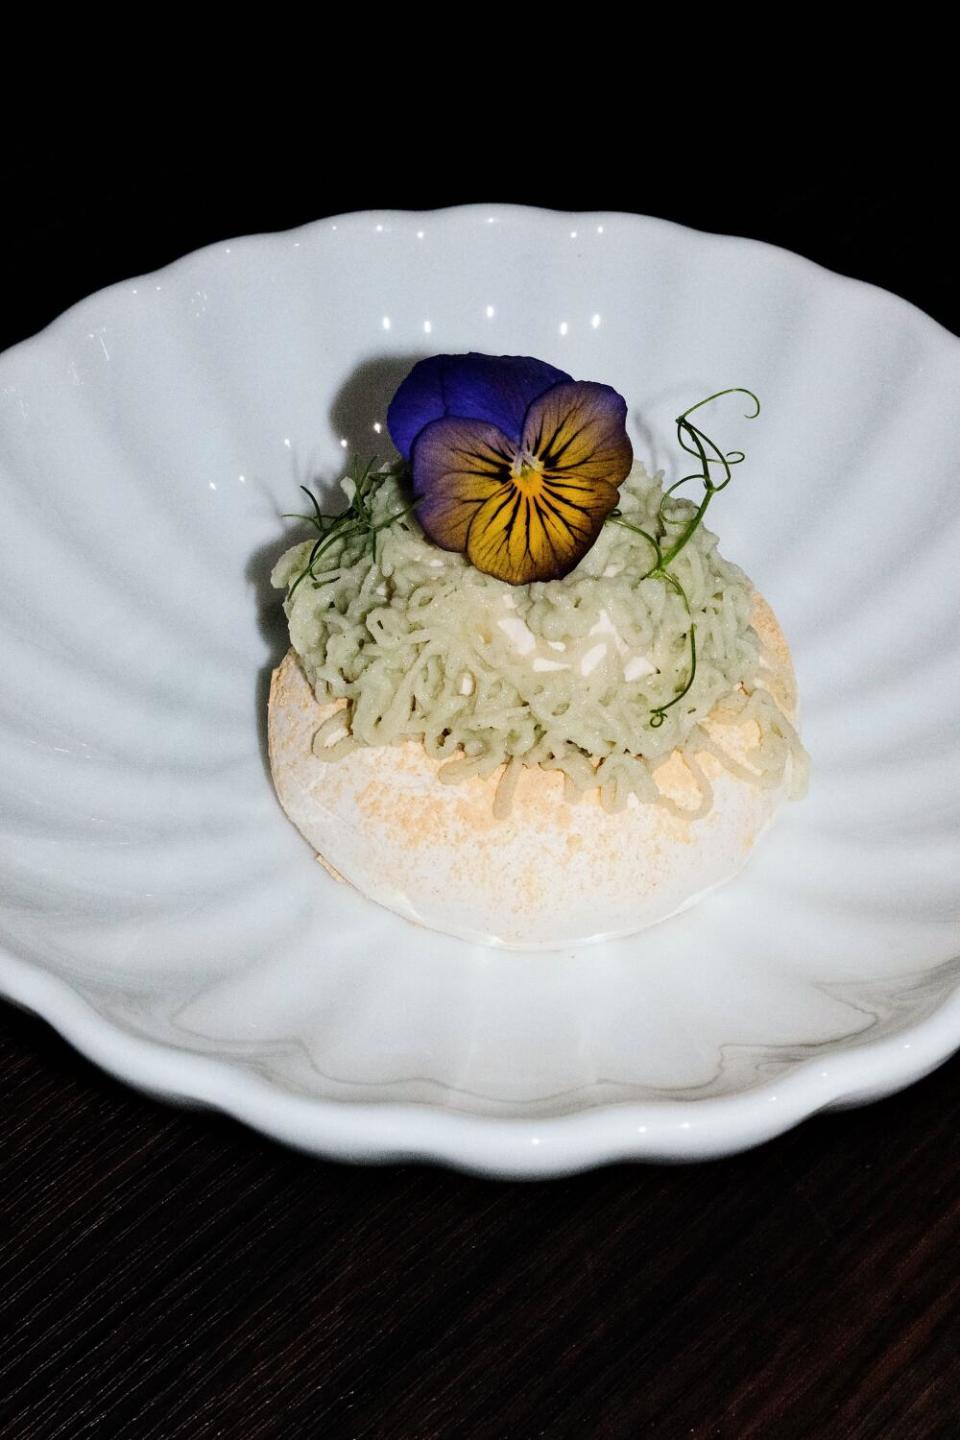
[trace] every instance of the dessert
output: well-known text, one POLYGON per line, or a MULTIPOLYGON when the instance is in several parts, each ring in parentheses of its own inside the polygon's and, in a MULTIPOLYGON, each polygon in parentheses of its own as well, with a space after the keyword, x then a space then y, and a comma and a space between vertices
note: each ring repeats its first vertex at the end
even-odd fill
POLYGON ((796 694, 789 652, 774 617, 741 570, 721 557, 702 516, 744 456, 720 451, 691 419, 699 405, 678 418, 678 439, 699 469, 667 490, 632 457, 624 402, 609 386, 581 382, 527 357, 468 357, 422 361, 397 393, 387 419, 401 462, 358 468, 343 482, 347 511, 325 517, 311 495, 314 537, 290 548, 275 568, 274 582, 285 594, 292 648, 272 679, 269 724, 271 765, 280 802, 329 870, 413 921, 475 941, 527 948, 555 948, 636 931, 685 907, 737 871, 783 799, 802 790, 806 760, 795 731, 796 694), (676 492, 695 479, 704 487, 696 503, 676 492))

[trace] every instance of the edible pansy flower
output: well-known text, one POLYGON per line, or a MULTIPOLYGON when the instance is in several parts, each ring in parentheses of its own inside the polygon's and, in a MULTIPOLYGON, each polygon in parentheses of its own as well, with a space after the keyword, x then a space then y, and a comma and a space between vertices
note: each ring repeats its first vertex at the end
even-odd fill
POLYGON ((626 433, 626 403, 609 385, 573 381, 568 374, 531 357, 469 355, 436 356, 417 364, 399 388, 388 411, 388 428, 398 449, 411 464, 417 516, 426 534, 442 548, 463 552, 475 567, 513 585, 560 578, 573 569, 594 543, 632 464, 632 448, 626 433))

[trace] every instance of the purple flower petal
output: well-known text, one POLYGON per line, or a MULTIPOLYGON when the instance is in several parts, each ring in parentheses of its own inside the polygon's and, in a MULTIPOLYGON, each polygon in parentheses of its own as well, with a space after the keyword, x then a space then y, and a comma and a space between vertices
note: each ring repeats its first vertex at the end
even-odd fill
POLYGON ((417 363, 397 390, 387 412, 387 425, 394 443, 404 458, 410 459, 414 441, 427 424, 444 417, 471 419, 494 425, 511 441, 519 443, 527 408, 554 385, 572 379, 567 373, 533 357, 513 356, 489 356, 473 352, 466 355, 438 355, 417 363))
MULTIPOLYGON (((588 494, 596 488, 596 499, 606 490, 615 491, 627 476, 633 461, 632 447, 626 431, 627 407, 623 397, 609 385, 592 382, 571 382, 557 384, 530 405, 521 438, 523 451, 537 457, 551 483, 569 492, 571 498, 588 494)), ((607 508, 616 503, 612 498, 607 508)))
POLYGON ((484 421, 451 416, 431 421, 417 436, 412 447, 412 472, 417 514, 426 534, 442 548, 464 552, 475 568, 513 585, 558 579, 570 572, 596 540, 607 516, 618 501, 618 488, 631 467, 632 449, 625 429, 626 403, 610 386, 562 381, 545 392, 528 408, 520 448, 498 427, 484 421))
POLYGON ((515 447, 497 427, 481 421, 463 419, 451 416, 433 421, 418 434, 412 450, 413 491, 417 501, 416 515, 426 534, 442 548, 462 551, 466 548, 469 526, 478 508, 493 495, 510 486, 511 468, 516 454, 515 447))

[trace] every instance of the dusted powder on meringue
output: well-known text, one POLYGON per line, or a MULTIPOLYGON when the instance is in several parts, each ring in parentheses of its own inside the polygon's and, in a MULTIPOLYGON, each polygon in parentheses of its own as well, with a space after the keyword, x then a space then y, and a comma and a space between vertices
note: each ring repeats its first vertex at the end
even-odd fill
MULTIPOLYGON (((793 759, 780 784, 764 786, 751 777, 751 758, 761 734, 756 720, 720 704, 700 729, 702 744, 688 756, 678 751, 664 758, 655 772, 665 803, 644 805, 631 795, 619 813, 609 813, 595 792, 570 805, 564 797, 564 777, 539 767, 518 766, 510 814, 495 815, 495 798, 505 767, 485 778, 475 775, 454 786, 442 783, 439 764, 414 739, 389 747, 358 747, 331 766, 314 754, 313 737, 332 713, 342 713, 343 702, 319 703, 292 649, 272 679, 269 720, 270 758, 277 792, 284 809, 326 866, 370 898, 410 920, 475 942, 527 949, 551 949, 631 933, 675 913, 736 873, 789 791, 793 759), (702 784, 709 785, 713 804, 702 814, 702 784)), ((764 667, 769 696, 792 720, 796 696, 789 653, 769 610, 757 596, 752 614, 769 663, 764 667)))

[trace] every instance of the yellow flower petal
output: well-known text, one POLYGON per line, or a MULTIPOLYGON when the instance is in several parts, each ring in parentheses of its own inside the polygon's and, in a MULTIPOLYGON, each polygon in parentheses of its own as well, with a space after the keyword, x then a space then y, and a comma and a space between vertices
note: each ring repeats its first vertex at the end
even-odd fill
POLYGON ((626 406, 621 396, 609 386, 591 382, 569 382, 555 385, 529 408, 522 440, 522 450, 539 458, 545 472, 558 483, 562 480, 571 498, 591 494, 596 504, 608 503, 610 489, 616 490, 629 472, 633 457, 632 447, 625 430, 626 406))
POLYGON ((531 467, 515 476, 477 510, 468 530, 467 556, 478 569, 514 585, 559 578, 570 572, 594 542, 605 517, 616 501, 617 491, 606 505, 586 507, 579 495, 575 503, 551 486, 545 473, 531 467))
POLYGON ((464 551, 476 568, 514 585, 556 579, 569 573, 594 543, 606 517, 617 503, 618 489, 632 463, 632 449, 625 429, 626 403, 608 386, 587 382, 559 382, 528 408, 521 446, 517 447, 495 424, 449 416, 429 423, 415 440, 411 457, 418 518, 427 534, 442 548, 464 551))
POLYGON ((508 483, 516 449, 496 426, 484 422, 448 417, 430 423, 416 439, 413 449, 413 473, 418 519, 431 539, 443 548, 460 551, 466 550, 468 530, 479 508, 508 483))

